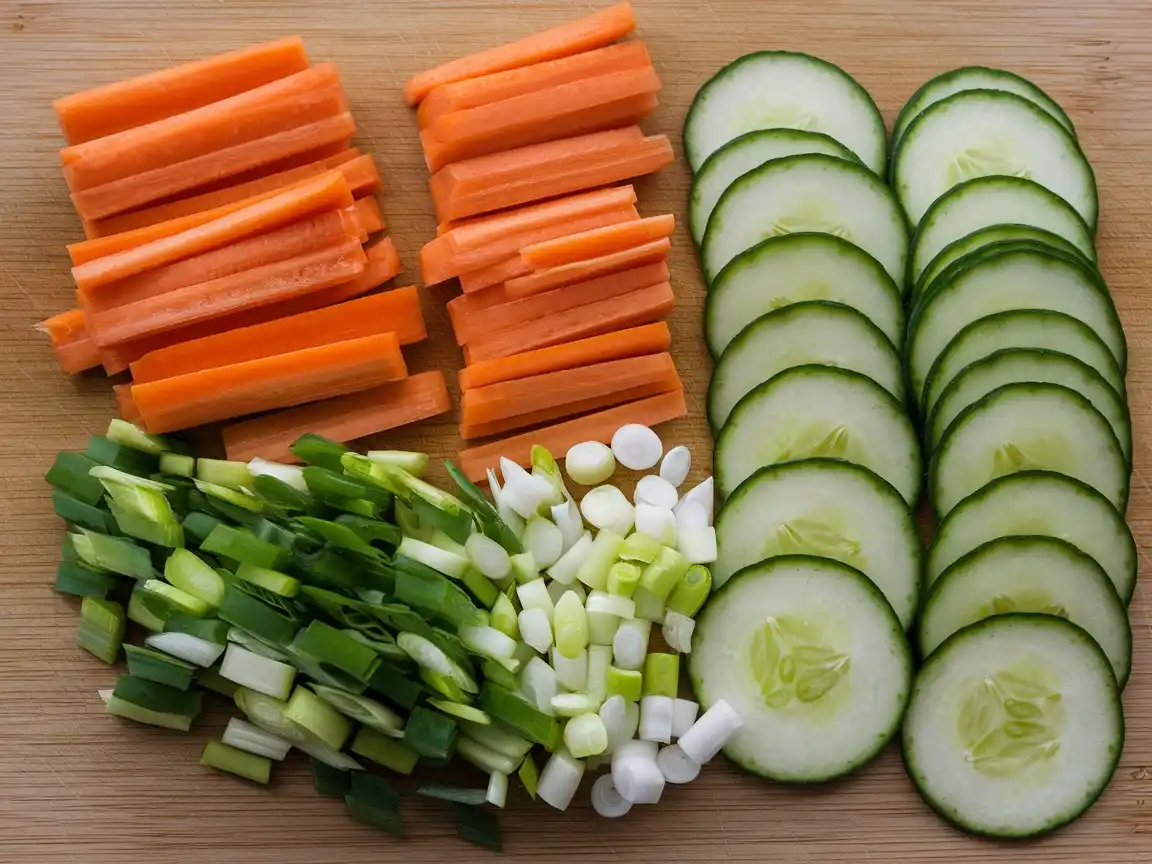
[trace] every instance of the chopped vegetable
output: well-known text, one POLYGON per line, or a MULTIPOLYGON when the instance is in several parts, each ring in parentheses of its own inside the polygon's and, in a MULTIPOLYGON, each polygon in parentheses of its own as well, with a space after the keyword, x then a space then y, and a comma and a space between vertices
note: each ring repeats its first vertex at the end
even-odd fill
POLYGON ((607 691, 609 698, 618 695, 628 701, 637 702, 641 699, 643 675, 639 670, 623 669, 610 665, 607 676, 607 691))
POLYGON ((663 792, 665 780, 656 763, 657 747, 656 743, 645 741, 630 741, 623 745, 613 753, 611 775, 612 783, 622 798, 632 804, 657 804, 663 792))
POLYGON ((287 699, 291 693, 297 670, 289 664, 265 657, 234 644, 229 644, 225 652, 220 670, 222 676, 244 686, 278 699, 287 699))
POLYGON ((316 739, 328 746, 337 749, 343 746, 353 730, 351 722, 327 703, 305 687, 296 686, 283 711, 283 718, 308 736, 316 739))
POLYGON ((396 740, 369 727, 363 726, 357 732, 350 746, 352 752, 398 773, 407 775, 412 773, 420 757, 419 753, 396 740))
POLYGON ((225 645, 208 641, 202 638, 184 633, 175 632, 153 633, 144 640, 147 646, 172 655, 200 667, 208 667, 213 665, 225 651, 225 645))
POLYGON ((674 700, 673 713, 672 737, 677 739, 683 736, 696 721, 699 708, 698 703, 688 700, 678 698, 674 700))
POLYGON ((177 689, 188 690, 196 678, 196 667, 175 657, 143 647, 134 645, 124 645, 129 672, 135 677, 160 683, 177 689))
POLYGON ((320 760, 313 758, 311 764, 316 792, 322 796, 343 799, 349 794, 351 786, 351 770, 334 768, 320 760))
POLYGON ((566 810, 574 796, 584 773, 585 764, 560 751, 553 753, 540 776, 537 792, 539 798, 558 810, 566 810))
POLYGON ((681 784, 690 782, 698 776, 701 768, 699 764, 689 759, 678 745, 662 747, 657 757, 656 763, 666 781, 675 784, 681 784))
POLYGON ((669 647, 679 653, 690 653, 691 649, 692 636, 695 626, 694 620, 676 612, 666 611, 662 626, 662 634, 669 647))
POLYGON ((110 665, 116 662, 125 633, 127 617, 123 606, 117 602, 89 596, 85 596, 81 604, 81 619, 77 633, 77 645, 110 665))
POLYGON ((605 774, 598 778, 593 785, 591 791, 591 800, 593 808, 597 814, 605 818, 618 818, 625 815, 631 810, 632 804, 623 798, 615 788, 611 774, 605 774))
POLYGON ((705 764, 717 754, 727 741, 743 724, 741 718, 725 700, 721 699, 715 703, 679 738, 678 745, 687 758, 699 765, 705 764))
POLYGON ((458 734, 457 722, 443 714, 420 707, 415 707, 412 712, 405 727, 403 741, 405 745, 422 756, 434 760, 448 759, 454 751, 458 734))
POLYGON ((287 755, 292 746, 290 741, 285 740, 254 725, 238 718, 230 718, 220 743, 230 747, 276 761, 282 761, 287 755))

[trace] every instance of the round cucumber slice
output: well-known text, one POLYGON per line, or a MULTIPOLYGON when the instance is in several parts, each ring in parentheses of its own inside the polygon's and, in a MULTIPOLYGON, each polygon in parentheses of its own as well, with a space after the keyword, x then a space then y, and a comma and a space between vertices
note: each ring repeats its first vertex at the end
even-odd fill
POLYGON ((810 154, 772 160, 736 179, 722 195, 712 211, 699 254, 706 281, 711 284, 725 265, 742 252, 769 237, 801 232, 816 232, 836 235, 858 246, 880 262, 895 283, 903 282, 907 260, 908 228, 895 197, 881 179, 861 165, 828 155, 810 154))
POLYGON ((879 587, 905 628, 911 625, 920 592, 922 545, 906 502, 890 484, 866 468, 836 459, 812 458, 760 468, 729 496, 715 518, 719 556, 712 566, 713 583, 720 586, 742 567, 782 555, 809 554, 837 560, 863 572, 879 587))
POLYGON ((998 388, 966 409, 950 426, 930 460, 929 487, 931 503, 939 518, 943 518, 963 499, 997 477, 1023 470, 1052 470, 1075 478, 1100 491, 1120 513, 1124 510, 1128 496, 1129 466, 1106 419, 1079 393, 1057 384, 1015 383, 998 388))
POLYGON ((722 698, 736 710, 744 724, 723 748, 727 757, 746 770, 766 778, 787 782, 822 782, 850 773, 873 759, 897 732, 911 686, 911 657, 901 625, 876 587, 857 570, 824 558, 790 555, 746 567, 712 596, 697 620, 692 652, 687 656, 690 681, 703 711, 722 698))
POLYGON ((721 195, 737 178, 770 160, 809 153, 819 153, 859 163, 858 158, 851 150, 825 134, 797 129, 777 128, 757 130, 743 134, 725 144, 707 158, 693 178, 689 196, 688 213, 690 235, 698 246, 702 242, 709 217, 721 195))
POLYGON ((1019 838, 1043 835, 1077 818, 1095 802, 1113 775, 1123 747, 1124 725, 1119 693, 1109 662, 1090 635, 1076 625, 1052 615, 1011 614, 986 619, 954 634, 928 659, 916 680, 902 732, 903 754, 907 771, 922 797, 941 816, 965 831, 993 837, 1019 838))
POLYGON ((718 433, 738 401, 752 389, 785 369, 802 365, 827 365, 851 370, 869 376, 899 400, 904 398, 903 381, 898 354, 882 332, 859 312, 845 305, 823 301, 805 301, 780 308, 759 317, 741 331, 727 346, 717 362, 708 389, 708 417, 714 433, 718 433))
POLYGON ((1124 377, 1112 354, 1102 340, 1084 323, 1068 315, 1044 309, 1026 309, 1001 312, 981 318, 966 326, 953 338, 931 367, 924 387, 923 412, 926 416, 931 414, 942 393, 956 376, 971 364, 1000 350, 1018 348, 1056 351, 1076 358, 1098 372, 1117 393, 1124 393, 1124 377))
POLYGON ((894 346, 901 346, 904 334, 904 313, 899 289, 876 260, 851 243, 829 234, 815 233, 798 233, 769 238, 740 254, 722 270, 708 292, 705 303, 705 337, 712 355, 717 358, 742 329, 761 315, 794 303, 812 300, 822 300, 848 305, 864 315, 879 328, 894 346))
POLYGON ((1049 231, 1069 241, 1089 260, 1096 261, 1093 234, 1083 219, 1069 203, 1036 182, 1021 177, 989 176, 974 179, 957 185, 934 202, 917 226, 910 255, 910 283, 917 282, 926 266, 948 245, 983 228, 1006 223, 1023 224, 1049 231))
POLYGON ((1075 132, 1072 122, 1060 106, 1035 84, 1019 75, 1003 70, 969 65, 934 77, 919 88, 902 108, 893 125, 892 138, 892 149, 896 147, 908 125, 928 107, 956 93, 973 90, 998 90, 1016 94, 1032 102, 1050 115, 1075 137, 1075 132))
POLYGON ((1001 537, 1017 535, 1039 535, 1060 538, 1092 557, 1106 572, 1121 599, 1128 604, 1134 591, 1137 571, 1137 550, 1131 531, 1123 518, 1098 491, 1068 476, 1046 471, 1023 471, 996 479, 960 502, 939 526, 927 555, 925 570, 925 586, 930 588, 942 572, 960 558, 983 544, 1001 537))
POLYGON ((1123 330, 1106 287, 1096 275, 1074 261, 1034 249, 1013 248, 991 253, 947 279, 938 279, 910 316, 906 349, 908 377, 914 394, 922 396, 928 371, 950 341, 968 324, 993 313, 1015 309, 1046 309, 1067 314, 1084 322, 1105 342, 1122 371, 1126 363, 1126 348, 1123 330))
POLYGON ((1102 376, 1084 363, 1066 354, 1032 349, 1005 349, 981 359, 958 374, 943 392, 926 424, 926 449, 933 450, 947 428, 963 410, 997 388, 1011 383, 1026 382, 1059 384, 1075 391, 1085 397, 1108 421, 1119 443, 1126 460, 1131 460, 1131 423, 1127 404, 1108 384, 1102 376))
POLYGON ((920 451, 914 429, 903 408, 890 394, 865 375, 831 367, 810 365, 785 370, 751 391, 738 402, 718 436, 715 449, 715 478, 721 494, 726 496, 755 471, 766 465, 813 457, 839 458, 869 468, 895 487, 910 507, 917 500, 922 477, 920 451))
POLYGON ((866 90, 838 66, 806 54, 782 51, 765 51, 744 55, 721 69, 699 89, 686 117, 683 136, 688 163, 694 172, 699 171, 706 158, 726 143, 751 130, 775 128, 790 128, 825 133, 859 156, 872 171, 883 175, 886 162, 886 133, 882 117, 866 90))
POLYGON ((932 587, 921 614, 918 630, 919 647, 924 656, 929 656, 946 638, 966 626, 992 616, 1016 612, 1032 612, 1065 618, 1088 632, 1108 657, 1119 686, 1123 690, 1131 668, 1132 639, 1126 609, 1109 579, 1096 561, 1072 545, 1050 536, 1012 536, 995 539, 964 555, 942 573, 932 587))
POLYGON ((1030 178, 1067 201, 1094 231, 1099 207, 1093 171, 1074 137, 1050 115, 1025 98, 1004 91, 973 90, 956 93, 929 106, 910 123, 893 154, 892 173, 893 187, 911 223, 915 226, 936 199, 958 184, 980 176, 1001 175, 1030 178))

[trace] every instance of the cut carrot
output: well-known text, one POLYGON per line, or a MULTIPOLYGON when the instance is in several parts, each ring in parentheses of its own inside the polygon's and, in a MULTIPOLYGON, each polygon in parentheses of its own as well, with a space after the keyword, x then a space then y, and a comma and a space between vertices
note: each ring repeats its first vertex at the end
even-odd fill
POLYGON ((132 386, 132 394, 148 430, 153 433, 176 431, 207 423, 300 404, 368 389, 405 376, 407 372, 395 333, 386 333, 215 368, 132 386))
POLYGON ((596 12, 588 16, 532 35, 508 44, 463 57, 413 76, 405 85, 404 96, 408 106, 416 106, 436 87, 497 72, 524 67, 605 46, 631 33, 637 25, 631 3, 623 3, 596 12))
POLYGON ((417 374, 367 390, 314 403, 226 426, 222 431, 228 459, 247 461, 257 456, 279 462, 300 462, 289 448, 302 434, 313 433, 344 443, 430 418, 451 410, 451 403, 442 373, 435 371, 417 374))
POLYGON ((79 309, 70 309, 49 318, 35 325, 35 329, 48 335, 54 347, 82 338, 87 335, 84 312, 79 309))
POLYGON ((354 207, 362 229, 368 235, 382 231, 386 226, 379 204, 374 197, 368 196, 356 200, 354 207))
POLYGON ((633 222, 613 225, 548 241, 521 248, 521 255, 537 270, 571 264, 607 255, 671 236, 675 225, 675 217, 671 214, 641 219, 633 222))
POLYGON ((87 332, 84 313, 79 309, 71 309, 36 324, 34 328, 48 335, 62 370, 70 375, 100 365, 99 351, 87 332))
POLYGON ((241 172, 329 142, 342 141, 354 133, 355 123, 350 113, 344 113, 231 147, 72 194, 71 198, 78 214, 84 219, 97 220, 146 206, 201 187, 213 181, 231 177, 241 172))
POLYGON ((438 87, 420 104, 417 115, 418 124, 421 129, 429 127, 442 115, 508 99, 563 84, 614 71, 651 65, 649 54, 643 42, 633 41, 605 47, 529 66, 469 79, 438 87))
POLYGON ((351 339, 394 331, 401 345, 418 342, 427 336, 417 290, 410 286, 305 313, 176 344, 151 353, 131 364, 133 382, 141 383, 351 339))
POLYGON ((670 332, 665 322, 656 323, 614 332, 488 361, 478 362, 459 371, 460 388, 465 391, 493 384, 601 362, 667 351, 670 345, 670 332))
POLYGON ((524 297, 552 290, 600 276, 618 272, 623 269, 666 259, 671 247, 670 238, 664 238, 598 257, 535 271, 528 275, 509 280, 504 284, 508 293, 514 296, 524 297))
POLYGON ((592 410, 599 410, 629 401, 681 389, 682 385, 670 355, 663 353, 606 362, 505 382, 467 391, 462 396, 460 434, 465 439, 485 437, 556 420, 592 410))
POLYGON ((354 200, 345 177, 336 170, 281 191, 193 228, 170 235, 73 267, 72 274, 78 288, 85 291, 220 247, 248 236, 260 233, 325 210, 352 206, 354 200))
POLYGON ((508 279, 524 275, 532 272, 530 267, 518 254, 505 260, 481 269, 460 275, 459 279, 462 290, 466 293, 470 293, 501 285, 508 279))
POLYGON ((370 154, 361 156, 358 150, 348 149, 340 153, 309 164, 223 189, 173 201, 153 207, 90 223, 93 237, 102 237, 129 231, 238 202, 262 193, 278 191, 301 181, 315 177, 337 168, 345 175, 354 196, 367 194, 379 187, 380 177, 370 154))
POLYGON ((139 424, 143 419, 132 395, 130 384, 113 385, 113 389, 119 413, 121 418, 135 424, 139 424))
POLYGON ((53 105, 61 129, 70 146, 104 137, 208 105, 301 71, 308 67, 308 60, 300 36, 287 38, 246 48, 95 88, 56 100, 53 105))
POLYGON ((97 345, 102 347, 134 340, 232 314, 346 282, 363 272, 367 262, 359 241, 353 239, 332 247, 183 288, 87 316, 87 325, 97 345))
POLYGON ((586 441, 598 441, 607 444, 620 427, 630 424, 653 426, 685 416, 687 409, 682 390, 626 404, 505 439, 460 451, 458 455, 459 468, 474 482, 486 482, 488 468, 497 469, 501 457, 508 458, 520 465, 530 467, 532 445, 539 445, 554 453, 564 453, 574 445, 586 441))
POLYGON ((73 374, 93 368, 101 364, 100 350, 93 340, 88 336, 54 347, 57 359, 64 373, 73 374))
POLYGON ((591 303, 609 299, 649 286, 667 282, 670 275, 666 263, 658 262, 572 284, 560 289, 520 298, 508 292, 506 288, 492 289, 493 293, 464 294, 447 303, 458 345, 481 341, 490 334, 503 330, 527 325, 552 315, 591 303))
POLYGON ((674 308, 675 299, 669 283, 662 283, 606 300, 588 304, 553 315, 532 324, 500 331, 483 340, 468 344, 464 351, 467 364, 495 359, 660 320, 674 308))

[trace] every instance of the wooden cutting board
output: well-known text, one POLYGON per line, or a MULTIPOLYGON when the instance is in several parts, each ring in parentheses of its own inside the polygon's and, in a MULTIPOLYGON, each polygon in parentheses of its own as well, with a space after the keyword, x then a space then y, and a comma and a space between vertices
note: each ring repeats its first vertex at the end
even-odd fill
MULTIPOLYGON (((399 841, 354 823, 340 803, 317 797, 301 762, 278 768, 271 789, 255 788, 196 765, 202 742, 218 730, 223 710, 188 736, 124 723, 105 715, 95 690, 112 685, 113 672, 74 646, 76 604, 50 591, 62 527, 52 514, 42 476, 58 449, 79 448, 113 416, 109 385, 102 377, 62 377, 33 323, 72 304, 64 244, 82 237, 59 171, 52 98, 97 84, 287 34, 301 33, 313 58, 339 62, 360 128, 359 145, 376 155, 386 185, 382 205, 411 281, 420 244, 435 234, 413 119, 399 97, 408 75, 461 54, 510 40, 581 14, 592 5, 551 0, 408 0, 180 0, 0 0, 0 411, 0 861, 10 864, 204 864, 352 864, 383 861, 488 861, 490 853, 457 841, 447 808, 411 798, 405 806, 411 839, 399 841)), ((660 109, 648 128, 669 134, 680 153, 679 128, 695 90, 716 69, 742 53, 774 47, 811 52, 843 66, 870 91, 888 120, 924 79, 955 66, 977 64, 1009 68, 1032 78, 1068 109, 1096 171, 1101 195, 1100 259, 1127 331, 1130 349, 1128 388, 1136 434, 1136 466, 1129 514, 1144 564, 1152 530, 1152 491, 1147 480, 1152 351, 1152 9, 1146 0, 1014 0, 805 0, 636 0, 641 29, 664 83, 660 109)), ((1133 674, 1124 699, 1129 739, 1115 780, 1090 815, 1051 838, 1027 844, 997 844, 966 837, 939 821, 915 795, 894 748, 858 775, 831 786, 808 789, 766 784, 717 761, 690 787, 670 789, 663 803, 612 822, 593 817, 584 793, 567 814, 530 804, 519 791, 503 820, 508 856, 527 862, 713 862, 721 860, 792 862, 1152 862, 1152 587, 1140 584, 1130 611, 1136 642, 1133 674)), ((699 464, 709 457, 702 403, 709 369, 699 332, 703 293, 687 234, 678 228, 672 264, 680 305, 673 318, 676 358, 690 392, 691 418, 669 428, 668 440, 692 444, 699 464)), ((414 370, 460 366, 442 306, 452 291, 438 287, 423 297, 432 337, 411 354, 414 370)), ((682 163, 640 184, 642 212, 684 212, 689 172, 682 163)), ((457 445, 454 423, 446 419, 388 439, 391 444, 451 456, 457 445)))

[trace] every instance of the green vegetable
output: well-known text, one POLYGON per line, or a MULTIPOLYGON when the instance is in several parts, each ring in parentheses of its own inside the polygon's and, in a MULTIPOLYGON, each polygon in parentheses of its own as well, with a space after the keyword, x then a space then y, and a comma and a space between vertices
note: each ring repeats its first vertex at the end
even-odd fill
POLYGON ((182 522, 186 538, 190 538, 193 542, 200 544, 210 535, 215 528, 223 523, 213 515, 197 511, 192 511, 185 516, 182 522))
POLYGON ((206 689, 232 699, 236 696, 237 691, 241 689, 239 685, 221 676, 217 666, 199 670, 196 680, 198 684, 206 689))
POLYGON ((164 713, 145 708, 119 698, 114 695, 107 701, 105 709, 107 713, 137 722, 150 725, 187 732, 190 728, 194 718, 188 715, 164 713))
POLYGON ((236 570, 236 579, 251 583, 275 594, 286 597, 295 597, 299 592, 301 583, 298 579, 278 571, 268 569, 245 563, 241 563, 236 570))
POLYGON ((423 692, 423 688, 420 683, 413 681, 402 674, 400 670, 389 664, 381 664, 374 672, 369 682, 369 689, 387 699, 400 708, 407 709, 413 708, 423 692))
POLYGON ((176 549, 167 560, 164 571, 165 579, 174 586, 206 603, 211 607, 219 607, 224 597, 226 585, 223 578, 211 567, 187 549, 176 549))
POLYGON ((200 458, 196 466, 196 479, 215 485, 234 488, 251 487, 254 479, 247 463, 206 458, 200 458))
POLYGON ((346 804, 354 818, 363 823, 380 829, 399 837, 404 837, 406 833, 397 809, 381 809, 365 803, 352 795, 345 797, 346 804))
POLYGON ((421 707, 417 707, 412 710, 405 728, 403 740, 404 744, 421 756, 431 759, 449 759, 453 754, 459 729, 453 719, 438 712, 421 707))
MULTIPOLYGON (((119 533, 159 546, 175 548, 184 545, 183 530, 173 513, 169 519, 161 521, 151 519, 125 507, 113 497, 108 503, 119 533)), ((167 501, 160 495, 161 499, 167 501)))
MULTIPOLYGON (((626 562, 638 562, 646 565, 651 563, 658 557, 663 546, 656 538, 646 534, 633 533, 624 541, 619 550, 619 558, 626 562)), ((610 593, 620 593, 610 589, 610 593)))
POLYGON ((445 467, 473 512, 482 533, 498 543, 512 556, 523 552, 523 546, 513 531, 502 519, 485 494, 473 483, 450 461, 445 461, 445 467))
POLYGON ((359 729, 350 747, 351 752, 382 765, 391 770, 404 775, 411 775, 419 759, 419 754, 393 738, 366 726, 359 729))
POLYGON ((399 797, 391 783, 384 777, 364 771, 351 773, 349 794, 361 802, 382 810, 392 809, 396 810, 399 805, 399 797))
POLYGON ((116 525, 109 513, 94 506, 71 496, 60 489, 54 489, 52 495, 53 508, 55 513, 66 522, 101 533, 113 533, 116 529, 116 525))
POLYGON ((121 674, 118 679, 113 694, 117 698, 156 712, 194 717, 199 714, 202 706, 202 693, 198 691, 180 689, 130 674, 121 674))
POLYGON ((526 584, 541 578, 540 570, 531 552, 526 550, 525 552, 511 556, 512 575, 515 582, 521 584, 526 584))
POLYGON ((109 424, 106 435, 107 439, 114 443, 146 453, 158 456, 170 450, 171 446, 168 441, 161 437, 148 434, 133 424, 122 419, 114 418, 109 424))
POLYGON ((393 561, 396 568, 395 599, 432 620, 443 620, 455 627, 472 625, 480 620, 479 611, 464 590, 442 575, 408 560, 398 557, 393 561))
POLYGON ((611 567, 618 559, 618 554, 624 540, 620 535, 609 529, 602 529, 596 536, 585 560, 577 573, 577 579, 592 590, 606 590, 611 567))
POLYGON ((667 609, 690 618, 694 617, 708 597, 712 582, 710 572, 707 567, 701 564, 692 565, 674 588, 667 600, 667 609))
POLYGON ((621 560, 611 566, 609 571, 607 583, 607 589, 608 593, 628 598, 632 597, 640 580, 642 570, 636 564, 621 560))
POLYGON ((336 523, 351 529, 363 540, 368 543, 379 543, 392 548, 398 546, 402 538, 401 531, 397 526, 371 518, 366 518, 350 514, 337 516, 336 523))
POLYGON ((380 659, 372 649, 352 639, 337 629, 319 620, 314 620, 296 634, 291 646, 293 656, 304 656, 325 669, 335 669, 365 683, 370 680, 375 669, 380 663, 380 659))
POLYGON ((283 646, 292 641, 297 629, 296 621, 234 585, 230 585, 226 589, 224 599, 218 611, 219 618, 256 636, 269 644, 283 646))
POLYGON ((511 600, 505 594, 499 594, 491 609, 489 625, 513 639, 519 639, 518 619, 516 610, 511 600))
POLYGON ((159 579, 148 579, 137 589, 143 592, 145 601, 151 603, 154 597, 165 598, 173 611, 181 611, 193 616, 202 617, 210 611, 209 605, 203 600, 159 579))
POLYGON ((524 756, 524 759, 518 771, 518 776, 526 791, 534 801, 537 796, 537 790, 539 782, 539 772, 530 753, 524 756))
POLYGON ((559 737, 559 725, 556 719, 545 714, 515 693, 491 681, 486 681, 481 689, 479 697, 479 707, 495 719, 501 721, 532 742, 550 747, 555 745, 559 737))
POLYGON ((185 477, 193 477, 195 473, 196 461, 192 456, 170 453, 161 453, 159 460, 160 473, 185 477))
POLYGON ((58 564, 56 580, 54 584, 55 590, 76 596, 97 598, 102 599, 119 588, 122 583, 119 578, 112 574, 92 568, 82 563, 65 561, 58 564))
POLYGON ((105 436, 92 436, 89 441, 89 445, 84 455, 91 461, 146 478, 159 470, 158 456, 116 443, 105 436))
POLYGON ((316 501, 312 497, 278 478, 270 475, 259 475, 252 480, 251 488, 255 495, 265 503, 275 508, 288 511, 309 511, 315 509, 316 501))
POLYGON ((264 504, 257 498, 243 489, 239 489, 198 479, 194 479, 195 486, 198 491, 210 499, 218 499, 217 504, 222 503, 230 505, 235 509, 244 510, 253 513, 263 513, 265 509, 264 504))
POLYGON ((217 645, 224 645, 228 640, 228 634, 232 628, 228 622, 214 618, 201 618, 179 611, 175 611, 163 623, 162 628, 163 632, 183 633, 217 645))
POLYGON ((555 645, 558 652, 566 658, 576 658, 588 645, 589 634, 587 613, 578 595, 567 590, 556 603, 553 615, 553 627, 555 635, 555 645))
POLYGON ((479 805, 485 803, 486 797, 486 790, 427 783, 421 783, 416 790, 416 794, 445 801, 469 805, 479 805))
POLYGON ((99 480, 90 476, 90 469, 97 467, 97 462, 81 454, 63 451, 57 454, 53 465, 45 475, 45 480, 59 491, 83 503, 93 506, 99 504, 104 495, 104 489, 99 480))
MULTIPOLYGON (((383 621, 378 613, 383 607, 350 598, 332 591, 310 585, 302 585, 301 596, 308 602, 316 607, 326 615, 346 628, 358 631, 374 640, 383 641, 394 641, 390 633, 384 625, 392 626, 392 621, 383 621)), ((429 633, 432 629, 418 618, 429 633)))
POLYGON ((458 803, 454 805, 458 835, 463 840, 498 852, 502 851, 502 841, 498 822, 492 814, 478 807, 458 803))
POLYGON ((206 744, 200 760, 201 765, 229 773, 266 785, 270 778, 272 759, 247 752, 224 744, 217 740, 211 740, 206 744))
POLYGON ((657 559, 647 566, 641 575, 640 584, 661 601, 665 601, 671 592, 686 575, 691 565, 687 558, 676 550, 669 547, 664 547, 657 559))
POLYGON ((677 696, 679 685, 679 654, 653 652, 646 655, 643 676, 643 696, 663 696, 673 698, 677 696))
POLYGON ((182 660, 149 648, 129 644, 124 646, 129 672, 135 678, 151 681, 180 690, 188 690, 196 678, 196 667, 182 660))
POLYGON ((626 701, 638 702, 642 696, 643 680, 642 672, 635 670, 625 670, 610 665, 607 676, 607 696, 621 695, 626 701))
POLYGON ((333 767, 320 760, 313 758, 311 762, 315 790, 320 796, 342 799, 350 792, 352 771, 339 769, 333 767))
POLYGON ((512 771, 531 749, 533 744, 502 724, 495 722, 479 724, 463 719, 458 721, 463 736, 473 740, 491 750, 515 760, 512 771))
POLYGON ((175 605, 166 599, 150 592, 144 592, 140 586, 132 591, 127 608, 127 618, 154 633, 162 632, 169 617, 176 613, 175 605))
POLYGON ((341 748, 350 736, 352 729, 351 721, 306 687, 296 686, 283 711, 284 718, 308 736, 312 737, 337 750, 341 748))
POLYGON ((473 597, 486 609, 492 609, 501 593, 494 583, 472 566, 469 565, 460 581, 473 597))
POLYGON ((369 460, 375 463, 399 468, 417 477, 421 477, 426 469, 430 458, 424 453, 409 451, 398 451, 386 450, 384 451, 369 451, 366 455, 369 460))
POLYGON ((349 452, 347 447, 339 443, 315 434, 308 433, 302 436, 288 448, 296 457, 308 465, 322 467, 338 473, 342 471, 341 458, 345 453, 349 452))
POLYGON ((314 692, 344 715, 362 724, 366 728, 370 728, 382 733, 398 737, 403 734, 404 722, 400 716, 379 702, 361 695, 348 693, 333 687, 319 684, 311 684, 314 692))
POLYGON ((511 756, 492 749, 479 741, 466 735, 461 735, 457 743, 457 754, 463 759, 486 773, 496 772, 509 774, 515 771, 521 757, 511 756))
POLYGON ((256 537, 251 531, 241 528, 236 528, 223 524, 218 524, 204 540, 201 545, 201 550, 240 562, 271 569, 275 569, 288 557, 285 550, 278 546, 256 537))
POLYGON ((110 665, 116 662, 126 629, 126 614, 123 606, 118 602, 85 596, 81 605, 81 618, 77 633, 77 645, 110 665))
POLYGON ((148 551, 129 540, 82 529, 80 532, 68 535, 79 560, 97 569, 109 571, 138 579, 147 579, 153 576, 153 568, 148 551))

